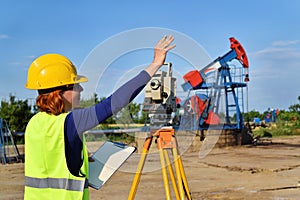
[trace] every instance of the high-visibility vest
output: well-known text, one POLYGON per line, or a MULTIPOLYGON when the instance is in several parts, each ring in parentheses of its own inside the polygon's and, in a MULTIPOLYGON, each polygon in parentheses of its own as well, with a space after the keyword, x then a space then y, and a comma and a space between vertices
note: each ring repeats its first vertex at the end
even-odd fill
POLYGON ((84 139, 83 143, 83 148, 82 155, 84 161, 80 171, 83 177, 78 177, 74 176, 69 172, 66 161, 65 153, 64 124, 67 113, 61 114, 57 116, 48 114, 44 112, 39 112, 30 120, 26 128, 25 137, 25 186, 24 199, 27 200, 57 200, 61 199, 66 200, 76 200, 89 199, 88 184, 87 178, 88 176, 88 155, 84 139))

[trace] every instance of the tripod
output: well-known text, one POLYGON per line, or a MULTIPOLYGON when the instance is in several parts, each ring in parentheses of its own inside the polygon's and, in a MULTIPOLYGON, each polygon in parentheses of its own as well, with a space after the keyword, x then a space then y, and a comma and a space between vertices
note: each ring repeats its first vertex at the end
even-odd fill
POLYGON ((171 193, 168 178, 167 169, 168 167, 169 174, 172 184, 175 195, 177 200, 184 200, 186 196, 190 200, 192 199, 188 186, 182 162, 180 155, 178 155, 177 142, 174 129, 171 127, 164 127, 147 137, 144 144, 142 154, 138 166, 130 192, 127 200, 133 200, 135 196, 145 162, 148 153, 154 136, 157 137, 157 144, 159 152, 163 179, 165 192, 166 194, 166 199, 169 200, 171 199, 171 193), (176 175, 176 179, 169 156, 168 150, 172 151, 176 175))

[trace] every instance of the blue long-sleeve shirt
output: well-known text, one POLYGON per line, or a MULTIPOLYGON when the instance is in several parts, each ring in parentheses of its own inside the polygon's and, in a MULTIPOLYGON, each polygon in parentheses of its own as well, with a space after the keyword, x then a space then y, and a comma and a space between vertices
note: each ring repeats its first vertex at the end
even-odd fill
POLYGON ((83 162, 82 153, 82 133, 96 126, 114 114, 115 114, 134 99, 142 90, 151 78, 149 74, 145 71, 143 71, 123 85, 118 89, 110 96, 99 103, 91 107, 82 109, 77 109, 72 111, 67 115, 64 126, 65 140, 65 154, 68 168, 71 173, 76 176, 81 176, 80 171, 83 162))

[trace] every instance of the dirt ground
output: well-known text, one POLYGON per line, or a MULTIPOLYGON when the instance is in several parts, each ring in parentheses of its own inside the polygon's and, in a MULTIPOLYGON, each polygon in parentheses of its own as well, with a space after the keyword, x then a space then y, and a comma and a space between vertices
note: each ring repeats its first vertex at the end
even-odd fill
MULTIPOLYGON (((234 199, 238 200, 245 199, 275 200, 300 199, 300 136, 294 136, 290 137, 278 137, 272 139, 272 144, 269 142, 255 146, 251 145, 233 146, 218 148, 215 147, 204 154, 200 150, 203 143, 199 141, 199 137, 191 138, 188 147, 179 149, 182 154, 183 163, 190 191, 193 199, 234 199)), ((118 200, 127 199, 129 193, 140 156, 140 153, 135 153, 112 177, 100 190, 90 189, 91 200, 100 200, 105 199, 118 200)), ((160 169, 159 156, 156 151, 150 151, 147 158, 135 198, 136 199, 150 200, 165 199, 164 187, 160 169)), ((0 165, 0 199, 23 199, 24 183, 24 163, 13 163, 15 164, 0 165)), ((92 144, 89 149, 95 148, 99 144, 92 144)), ((182 144, 178 139, 179 146, 182 144)))

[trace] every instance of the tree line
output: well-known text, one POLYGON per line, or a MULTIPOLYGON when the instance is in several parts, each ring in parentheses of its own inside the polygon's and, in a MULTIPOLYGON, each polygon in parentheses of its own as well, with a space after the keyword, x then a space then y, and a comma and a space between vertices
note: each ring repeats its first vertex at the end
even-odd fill
MULTIPOLYGON (((35 105, 29 105, 28 100, 21 100, 17 99, 15 95, 10 95, 8 100, 1 100, 0 115, 1 118, 8 122, 9 128, 14 131, 20 132, 24 132, 27 124, 31 117, 39 111, 35 105)), ((127 107, 122 110, 115 116, 108 118, 103 124, 104 126, 108 124, 120 124, 141 123, 145 123, 146 117, 146 113, 142 112, 141 109, 142 105, 138 103, 131 102, 127 107)), ((289 106, 288 110, 280 110, 279 112, 278 119, 285 121, 291 121, 295 120, 299 121, 300 117, 300 96, 298 96, 298 103, 293 105, 289 106)), ((268 111, 261 113, 257 111, 253 110, 247 113, 244 113, 244 121, 251 121, 255 118, 259 118, 263 120, 268 111)), ((99 98, 96 93, 89 99, 84 99, 80 102, 82 107, 88 107, 93 105, 106 98, 103 97, 99 98)))
MULTIPOLYGON (((1 100, 0 111, 0 117, 7 122, 11 131, 21 132, 25 132, 27 124, 33 115, 37 113, 38 109, 36 105, 29 105, 28 99, 22 100, 18 99, 13 95, 9 95, 9 100, 1 100)), ((145 120, 146 114, 140 115, 141 104, 136 103, 132 102, 115 116, 112 116, 102 123, 104 126, 108 124, 125 123, 141 123, 145 120)), ((84 108, 91 106, 102 101, 105 97, 98 98, 97 94, 95 94, 89 99, 81 99, 80 106, 84 108)))
MULTIPOLYGON (((300 119, 300 96, 298 96, 298 103, 294 104, 289 106, 287 111, 285 110, 279 110, 279 113, 277 117, 279 120, 286 121, 299 121, 300 119)), ((261 113, 257 111, 253 110, 249 112, 248 113, 244 113, 244 117, 245 121, 251 121, 252 118, 252 120, 255 118, 259 118, 262 120, 264 120, 265 116, 271 112, 268 110, 261 113)))

